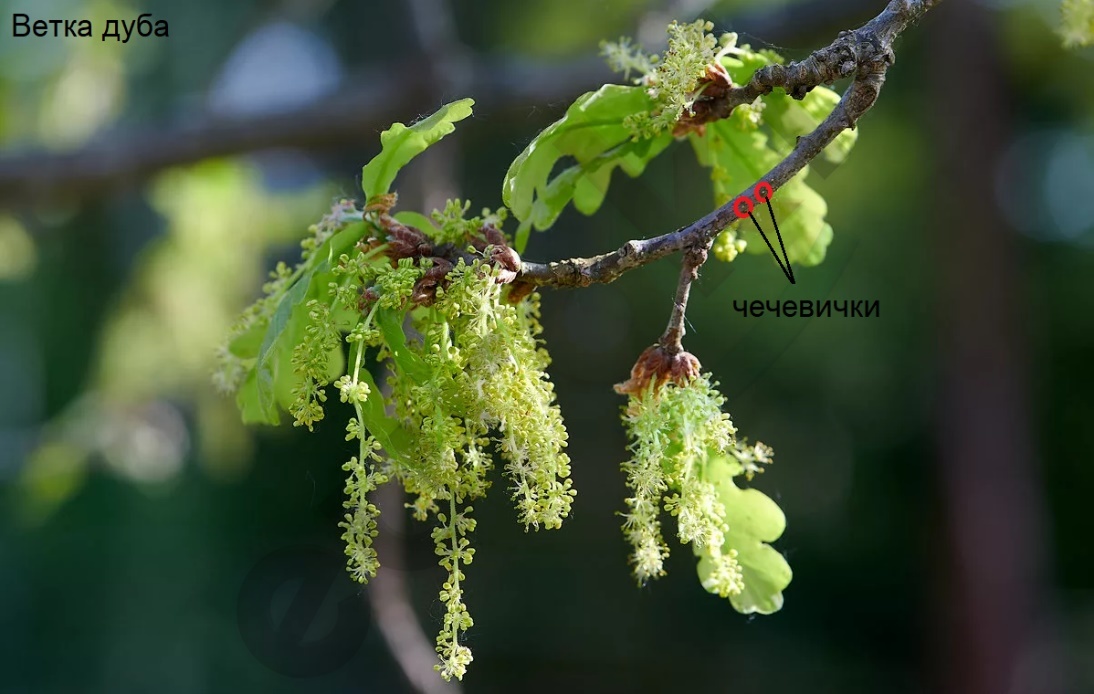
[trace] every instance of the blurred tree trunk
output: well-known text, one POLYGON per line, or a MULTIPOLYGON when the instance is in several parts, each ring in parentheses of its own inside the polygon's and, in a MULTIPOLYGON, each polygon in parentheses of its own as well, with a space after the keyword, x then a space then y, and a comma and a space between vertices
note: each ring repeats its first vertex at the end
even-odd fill
POLYGON ((1021 251, 994 201, 994 174, 1007 137, 1010 108, 992 17, 981 4, 963 1, 943 4, 925 26, 933 65, 927 83, 927 112, 935 125, 935 143, 940 172, 934 196, 923 204, 924 224, 935 231, 930 241, 937 250, 940 375, 942 380, 937 410, 939 479, 943 512, 942 562, 937 574, 935 626, 940 629, 931 646, 942 691, 958 694, 1019 694, 1054 691, 1054 663, 1044 663, 1042 642, 1047 588, 1043 495, 1035 457, 1028 402, 1026 339, 1022 315, 1025 297, 1021 251))

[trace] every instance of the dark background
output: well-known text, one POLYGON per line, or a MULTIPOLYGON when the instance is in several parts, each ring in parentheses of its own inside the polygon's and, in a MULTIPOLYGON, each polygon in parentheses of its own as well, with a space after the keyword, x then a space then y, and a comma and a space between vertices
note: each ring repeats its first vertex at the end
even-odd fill
MULTIPOLYGON (((655 49, 667 18, 711 17, 723 29, 797 59, 880 11, 882 1, 698 2, 423 0, 385 3, 327 0, 143 2, 7 0, 0 10, 0 692, 397 692, 434 676, 402 672, 366 602, 340 574, 341 461, 348 455, 337 406, 319 431, 248 429, 209 386, 212 348, 276 260, 292 258, 296 241, 336 197, 355 194, 360 165, 378 150, 378 131, 465 95, 477 98, 476 115, 399 177, 404 205, 431 208, 456 195, 496 207, 507 163, 576 96, 610 77, 594 56, 599 39, 640 34, 655 49), (16 11, 38 18, 94 19, 95 38, 11 38, 7 22, 16 11), (100 42, 105 18, 133 19, 142 11, 169 22, 170 37, 100 42)), ((795 571, 780 614, 746 618, 700 588, 687 549, 675 546, 667 577, 641 590, 633 585, 619 528, 625 447, 613 385, 663 329, 675 290, 676 262, 657 263, 606 286, 543 293, 543 319, 579 493, 572 517, 559 532, 523 533, 500 485, 477 509, 476 561, 468 570, 466 599, 475 621, 466 691, 957 692, 1094 692, 1094 556, 1090 537, 1094 396, 1094 51, 1061 48, 1053 2, 949 0, 898 41, 896 65, 846 164, 812 173, 837 234, 825 262, 789 284, 763 255, 708 265, 693 295, 687 346, 720 381, 740 432, 773 445, 777 462, 756 483, 785 509, 789 527, 778 544, 795 571), (732 311, 733 299, 879 299, 881 318, 749 318, 732 311)), ((661 156, 641 180, 616 179, 604 209, 592 219, 568 211, 552 231, 533 237, 526 257, 541 260, 603 252, 630 238, 664 233, 711 209, 709 185, 684 146, 661 156)), ((440 622, 437 569, 426 527, 398 528, 395 509, 381 525, 385 606, 403 586, 430 641, 440 622)))

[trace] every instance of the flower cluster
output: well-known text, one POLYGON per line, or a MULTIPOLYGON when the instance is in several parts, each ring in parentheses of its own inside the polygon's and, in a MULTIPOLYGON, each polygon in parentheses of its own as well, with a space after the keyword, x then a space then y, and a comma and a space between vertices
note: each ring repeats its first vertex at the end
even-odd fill
MULTIPOLYGON (((324 417, 329 384, 354 411, 346 426, 346 441, 358 441, 358 452, 343 467, 347 474, 343 536, 351 576, 365 583, 380 567, 374 545, 379 510, 367 496, 386 481, 397 480, 412 496, 414 517, 423 521, 433 516, 439 524, 432 533, 440 563, 448 575, 439 596, 447 609, 437 643, 441 676, 461 678, 473 657, 460 638, 473 623, 463 600, 464 570, 475 555, 468 536, 474 529, 470 503, 488 492, 493 450, 503 459, 518 517, 527 529, 558 528, 569 512, 574 496, 566 447, 567 435, 546 370, 550 360, 539 340, 538 295, 511 284, 521 261, 498 226, 506 220, 505 209, 468 218, 469 204, 453 200, 430 218, 412 213, 393 215, 395 194, 374 196, 360 213, 342 202, 312 230, 297 268, 278 267, 264 297, 246 312, 233 336, 234 350, 254 355, 234 365, 254 375, 254 398, 276 398, 293 417, 295 425, 311 428, 324 417), (388 366, 387 395, 378 388, 365 365, 367 352, 388 366), (341 232, 358 221, 360 232, 349 239, 341 232)), ((252 395, 241 390, 241 404, 252 395)))
POLYGON ((484 208, 479 216, 467 217, 471 206, 470 201, 447 200, 444 209, 432 212, 431 218, 437 229, 430 234, 436 244, 450 243, 461 245, 472 243, 483 226, 501 228, 508 217, 508 212, 504 207, 494 211, 484 208))
POLYGON ((347 426, 347 440, 359 439, 362 457, 353 457, 343 465, 343 470, 349 473, 345 487, 346 499, 343 504, 347 511, 343 521, 339 524, 344 530, 342 538, 346 545, 345 552, 348 558, 348 569, 354 579, 363 583, 376 575, 379 565, 377 554, 372 545, 377 533, 377 519, 380 510, 368 500, 367 495, 387 480, 385 475, 377 470, 377 465, 383 461, 379 455, 380 445, 373 439, 365 435, 356 419, 352 419, 347 426))
MULTIPOLYGON (((493 464, 489 451, 491 432, 497 432, 496 447, 505 463, 519 520, 528 528, 558 528, 568 514, 574 494, 565 447, 567 436, 545 369, 550 360, 535 338, 541 330, 537 320, 538 297, 534 294, 513 305, 505 299, 505 286, 497 280, 502 269, 477 261, 469 264, 460 259, 447 273, 430 306, 421 308, 415 324, 421 334, 420 344, 398 345, 391 357, 396 366, 389 382, 396 415, 412 438, 403 457, 392 459, 389 470, 416 497, 412 505, 417 519, 434 513, 441 525, 433 533, 441 563, 450 573, 440 596, 447 606, 445 624, 437 643, 443 677, 462 677, 471 652, 459 643, 459 634, 472 624, 462 600, 462 569, 473 557, 466 535, 475 527, 464 504, 484 495, 490 485, 486 477, 493 464)), ((392 350, 390 341, 382 349, 392 350)))
POLYGON ((299 383, 292 391, 293 400, 288 411, 294 416, 294 426, 306 426, 310 431, 313 425, 324 417, 323 404, 326 400, 325 387, 330 383, 329 374, 330 354, 341 347, 342 337, 337 327, 332 321, 328 304, 313 299, 305 305, 309 319, 303 338, 294 348, 291 363, 299 378, 299 383))
MULTIPOLYGON (((722 408, 724 399, 708 375, 672 374, 673 359, 661 359, 663 375, 648 368, 650 350, 645 359, 640 358, 631 379, 618 389, 631 395, 622 419, 630 437, 631 458, 622 465, 632 496, 628 498, 622 531, 632 548, 631 561, 635 577, 640 584, 664 574, 664 561, 670 551, 662 536, 660 517, 662 508, 676 519, 678 540, 691 545, 696 554, 711 565, 703 587, 723 597, 741 594, 745 584, 736 548, 728 546, 727 510, 719 493, 726 470, 715 462, 729 455, 749 465, 749 473, 759 471, 759 465, 771 462, 771 450, 762 444, 748 447, 737 441, 735 426, 722 408)), ((679 352, 675 361, 699 366, 693 356, 679 352)))
POLYGON ((601 51, 612 69, 629 76, 632 70, 640 75, 634 82, 645 85, 655 105, 651 111, 632 114, 625 121, 637 139, 652 138, 664 131, 672 129, 693 104, 709 68, 717 61, 719 40, 709 32, 713 29, 713 24, 702 19, 689 24, 671 23, 668 27, 668 46, 663 56, 647 56, 627 39, 601 45, 601 51))
POLYGON ((623 74, 625 79, 629 79, 632 71, 638 74, 633 81, 639 85, 646 80, 647 76, 655 71, 659 56, 646 54, 641 46, 637 45, 628 37, 622 37, 616 42, 603 41, 600 43, 601 55, 613 71, 623 74))
POLYGON ((739 236, 736 229, 732 228, 728 228, 717 236, 716 236, 711 248, 711 253, 719 259, 725 262, 732 262, 738 255, 744 251, 747 246, 747 241, 739 236))

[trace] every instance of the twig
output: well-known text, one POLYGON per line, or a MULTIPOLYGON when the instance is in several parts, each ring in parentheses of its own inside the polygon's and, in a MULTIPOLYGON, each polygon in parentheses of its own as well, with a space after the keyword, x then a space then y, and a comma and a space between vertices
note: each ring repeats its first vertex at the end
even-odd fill
POLYGON ((709 244, 697 248, 693 248, 684 253, 681 270, 673 307, 668 324, 659 341, 660 345, 670 354, 676 354, 682 351, 682 339, 686 332, 684 323, 691 285, 698 276, 699 270, 706 261, 708 256, 709 244))
MULTIPOLYGON (((799 138, 795 147, 786 157, 761 178, 777 190, 797 174, 845 129, 852 127, 875 102, 894 58, 891 44, 902 32, 941 0, 892 0, 882 13, 855 31, 843 32, 832 44, 814 53, 806 60, 783 67, 758 71, 750 84, 726 95, 730 103, 746 103, 752 99, 742 100, 758 90, 789 87, 799 99, 812 87, 835 80, 834 75, 854 75, 854 80, 834 110, 810 133, 799 138)), ((613 281, 626 272, 673 253, 709 242, 737 219, 732 201, 687 226, 655 238, 628 241, 616 251, 588 258, 574 258, 547 264, 524 262, 518 281, 541 286, 576 287, 613 281)), ((740 193, 749 196, 753 185, 740 193)))

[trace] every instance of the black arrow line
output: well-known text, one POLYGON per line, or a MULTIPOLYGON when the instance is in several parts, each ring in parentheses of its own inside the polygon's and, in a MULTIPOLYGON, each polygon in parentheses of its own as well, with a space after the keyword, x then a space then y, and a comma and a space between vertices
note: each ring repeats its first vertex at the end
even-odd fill
POLYGON ((787 270, 775 249, 753 215, 754 214, 749 210, 749 217, 752 221, 758 231, 775 259, 780 269, 792 284, 795 282, 792 276, 787 270))
POLYGON ((770 199, 767 199, 767 205, 772 222, 775 228, 780 247, 782 251, 785 264, 785 268, 784 272, 788 272, 788 278, 792 284, 796 284, 792 266, 789 261, 788 257, 778 225, 775 217, 770 199))

